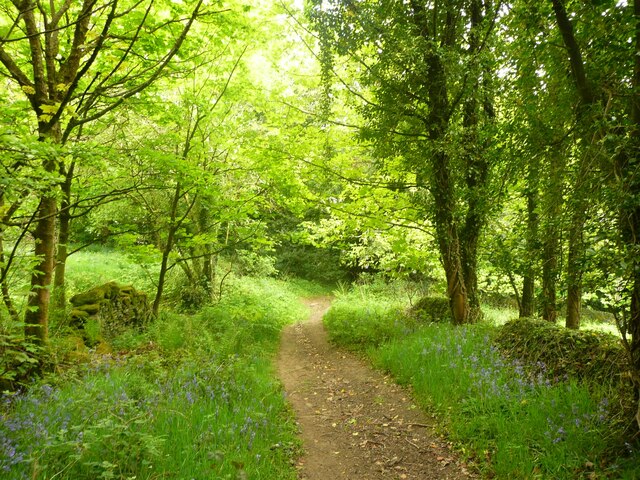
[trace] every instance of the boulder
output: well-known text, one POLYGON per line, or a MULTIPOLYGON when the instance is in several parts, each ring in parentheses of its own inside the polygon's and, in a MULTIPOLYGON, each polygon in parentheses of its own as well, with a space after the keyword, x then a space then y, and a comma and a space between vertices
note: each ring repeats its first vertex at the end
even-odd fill
POLYGON ((71 297, 70 302, 73 306, 71 313, 71 326, 81 329, 85 332, 84 337, 88 344, 95 344, 102 340, 109 340, 129 329, 142 330, 152 318, 152 311, 145 293, 137 290, 132 286, 122 286, 114 282, 109 282, 71 297))

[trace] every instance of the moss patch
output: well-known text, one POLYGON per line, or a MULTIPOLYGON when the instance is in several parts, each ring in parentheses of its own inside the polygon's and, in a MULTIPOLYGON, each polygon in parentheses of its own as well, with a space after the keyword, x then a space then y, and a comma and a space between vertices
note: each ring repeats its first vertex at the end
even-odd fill
POLYGON ((409 316, 418 321, 426 323, 449 322, 451 321, 451 314, 449 301, 446 297, 436 296, 427 296, 422 298, 414 305, 413 305, 409 311, 409 316))
POLYGON ((568 377, 603 384, 615 385, 628 382, 628 361, 620 339, 608 333, 571 330, 545 321, 529 319, 516 319, 508 322, 499 329, 495 342, 504 354, 545 371, 550 376, 560 378, 568 377))

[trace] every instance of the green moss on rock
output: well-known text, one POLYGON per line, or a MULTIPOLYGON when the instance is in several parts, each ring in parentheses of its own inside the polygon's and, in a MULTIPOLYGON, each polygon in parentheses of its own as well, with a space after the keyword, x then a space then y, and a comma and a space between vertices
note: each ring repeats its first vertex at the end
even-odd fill
POLYGON ((411 317, 420 322, 430 323, 447 322, 451 322, 451 315, 449 301, 446 297, 436 296, 424 296, 410 308, 409 314, 411 317))
POLYGON ((110 282, 74 296, 70 300, 74 308, 71 313, 71 325, 85 330, 85 338, 93 343, 99 339, 110 339, 129 329, 141 330, 145 327, 152 317, 151 309, 146 294, 137 290, 132 286, 121 286, 114 282, 110 282))

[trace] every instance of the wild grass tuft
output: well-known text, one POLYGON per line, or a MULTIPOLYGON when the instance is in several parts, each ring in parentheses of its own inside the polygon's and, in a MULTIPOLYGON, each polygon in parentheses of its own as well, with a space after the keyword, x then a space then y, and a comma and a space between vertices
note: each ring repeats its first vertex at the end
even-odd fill
POLYGON ((608 397, 603 393, 595 393, 584 385, 573 382, 552 382, 544 375, 530 376, 520 363, 506 361, 491 344, 488 328, 482 325, 454 328, 450 326, 432 324, 408 338, 385 345, 374 354, 375 361, 403 382, 412 384, 418 397, 424 402, 435 406, 446 418, 453 437, 466 447, 466 451, 484 462, 488 474, 503 478, 569 478, 589 470, 586 465, 599 466, 606 460, 611 446, 608 397))

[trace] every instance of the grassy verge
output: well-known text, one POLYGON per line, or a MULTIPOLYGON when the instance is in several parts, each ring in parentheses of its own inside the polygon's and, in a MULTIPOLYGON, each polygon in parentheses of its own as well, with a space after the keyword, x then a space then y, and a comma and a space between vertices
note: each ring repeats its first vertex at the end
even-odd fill
POLYGON ((375 296, 368 297, 361 290, 360 293, 352 295, 338 295, 323 320, 327 328, 330 340, 342 346, 349 348, 359 348, 375 346, 389 340, 402 331, 407 332, 411 329, 410 322, 406 321, 402 313, 401 303, 397 301, 375 296))
POLYGON ((158 265, 139 262, 135 262, 131 257, 112 249, 96 247, 79 251, 70 256, 67 261, 67 272, 66 276, 68 295, 69 297, 75 294, 110 281, 116 281, 120 284, 125 285, 132 284, 137 288, 150 294, 155 291, 154 281, 156 280, 158 265))
POLYGON ((385 300, 377 294, 368 298, 359 292, 344 295, 335 303, 325 320, 331 338, 344 345, 366 350, 374 363, 393 374, 399 382, 412 385, 419 403, 439 413, 448 433, 464 453, 486 477, 507 479, 520 478, 639 478, 637 446, 625 445, 620 441, 620 432, 612 417, 617 394, 597 385, 550 378, 542 373, 533 375, 527 366, 503 357, 491 343, 497 327, 490 322, 456 328, 448 324, 436 323, 420 326, 398 314, 398 305, 385 309, 385 300))
POLYGON ((271 362, 283 324, 297 319, 307 313, 295 294, 276 280, 244 280, 236 282, 220 303, 192 316, 169 314, 162 316, 146 334, 125 334, 114 342, 114 353, 93 356, 71 379, 34 385, 26 392, 2 398, 0 430, 0 477, 8 479, 208 479, 213 478, 292 479, 297 476, 290 462, 298 447, 295 428, 280 387, 274 377, 271 362))

